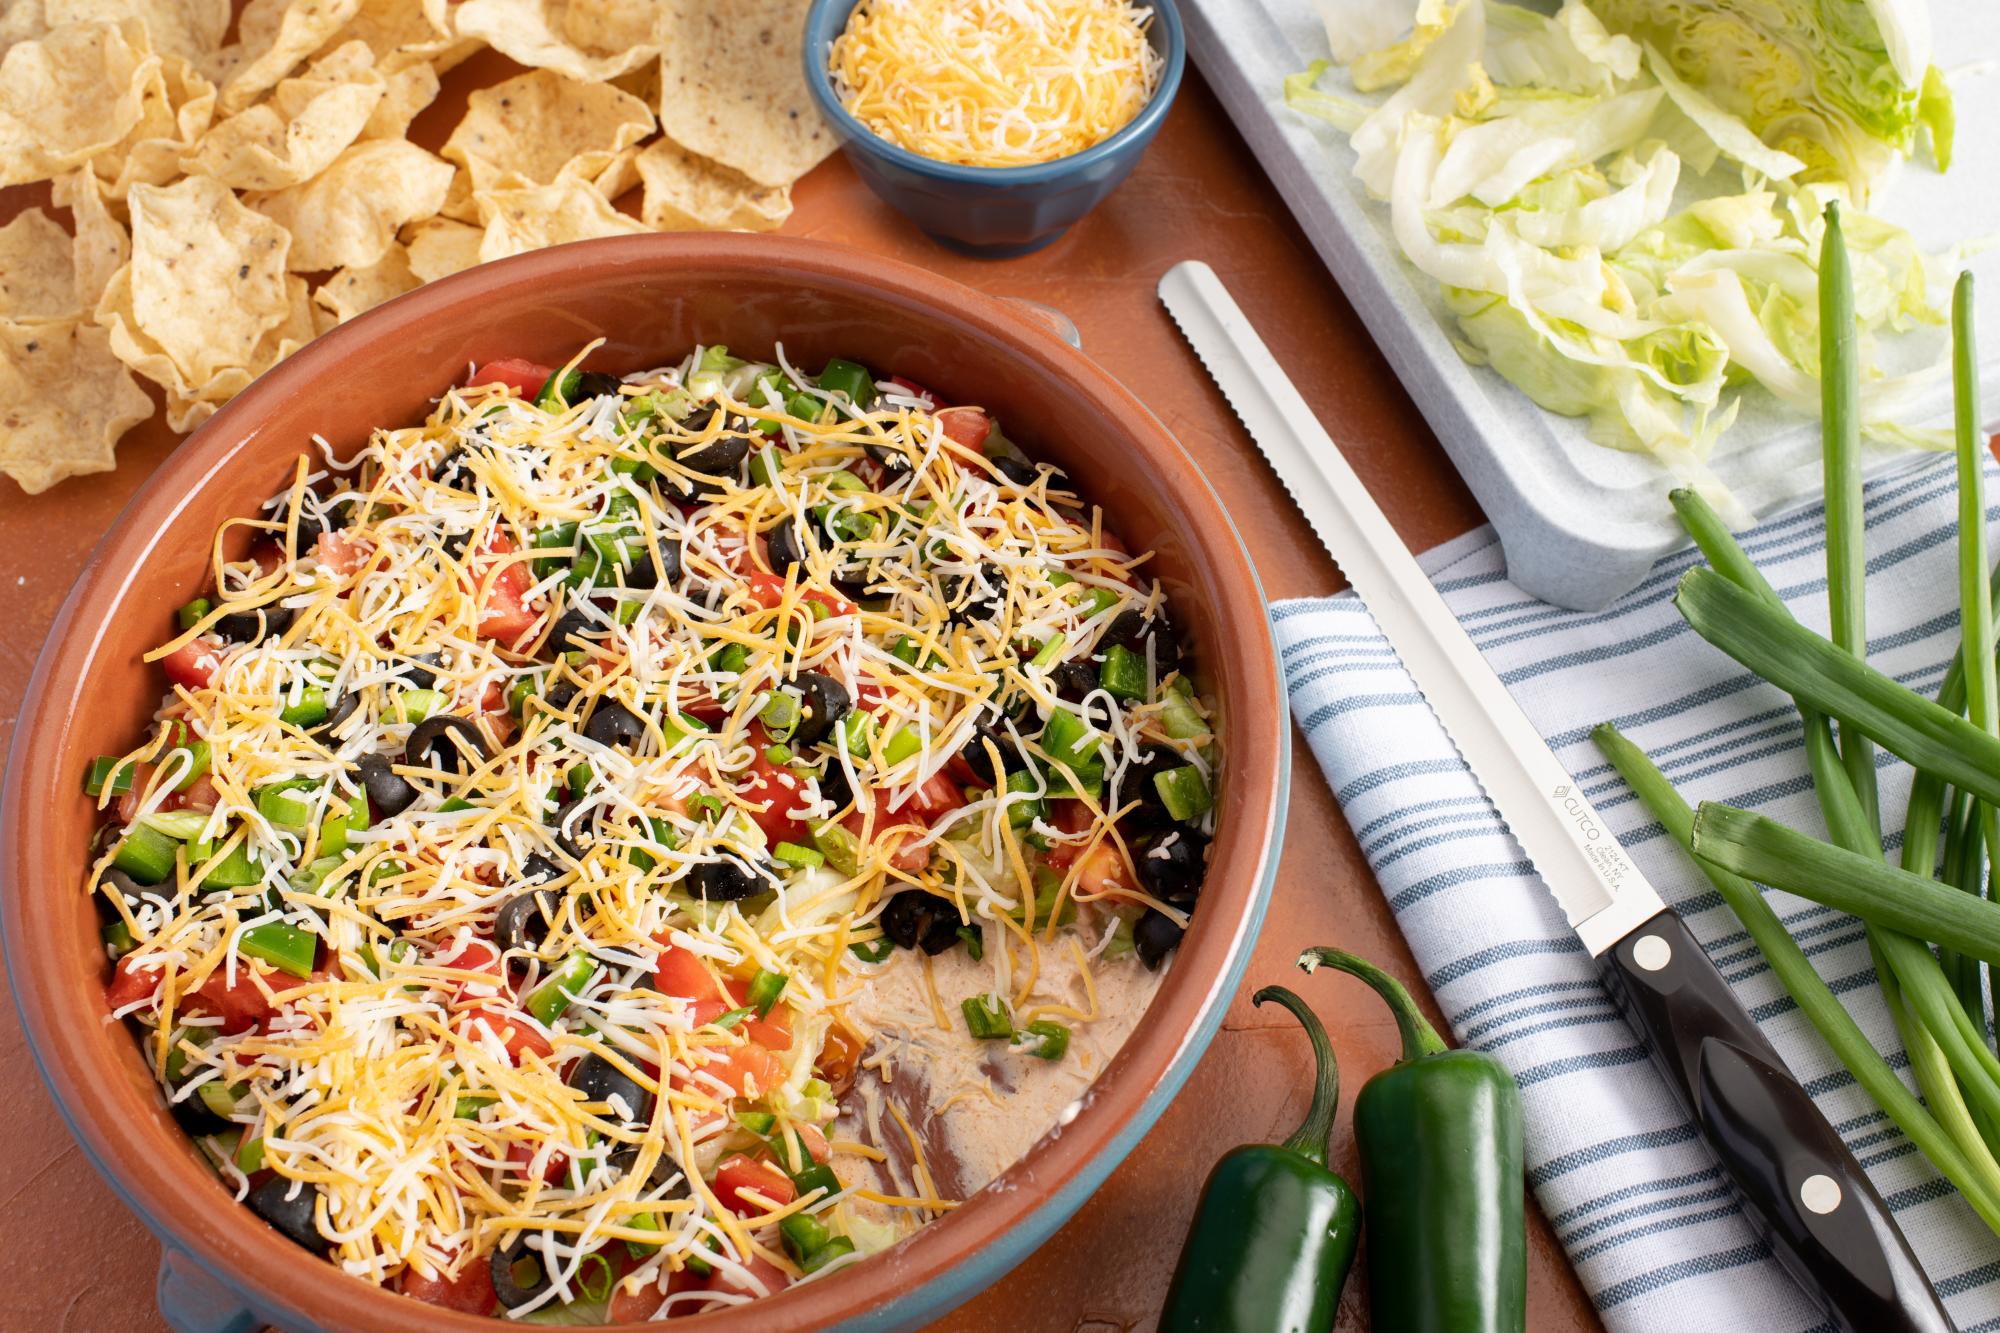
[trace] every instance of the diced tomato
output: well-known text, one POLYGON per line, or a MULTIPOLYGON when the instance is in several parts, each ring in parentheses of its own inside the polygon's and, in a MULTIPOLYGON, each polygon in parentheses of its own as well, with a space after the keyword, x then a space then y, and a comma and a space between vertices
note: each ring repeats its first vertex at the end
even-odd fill
MULTIPOLYGON (((792 1040, 790 1008, 781 1003, 773 1005, 768 1015, 763 1018, 751 1016, 744 1019, 739 1028, 748 1040, 774 1051, 790 1050, 792 1040)), ((742 1008, 749 1004, 749 980, 732 977, 724 984, 732 1001, 731 1008, 742 1008)))
POLYGON ((506 713, 507 709, 505 690, 499 681, 495 681, 489 683, 482 695, 479 707, 482 712, 490 714, 506 713))
POLYGON ((774 1295, 791 1285, 792 1279, 784 1270, 760 1255, 753 1253, 741 1264, 763 1287, 762 1293, 718 1266, 704 1282, 705 1288, 711 1291, 751 1296, 763 1294, 774 1295))
MULTIPOLYGON (((767 609, 779 606, 784 598, 785 579, 776 575, 753 570, 746 575, 746 587, 752 602, 767 609)), ((840 616, 855 614, 858 609, 855 604, 827 590, 807 587, 798 591, 798 601, 817 603, 825 607, 831 615, 840 616)))
POLYGON ((189 784, 186 790, 170 794, 161 803, 162 810, 191 810, 205 813, 212 812, 220 801, 220 793, 208 774, 204 774, 189 784))
MULTIPOLYGON (((1075 891, 1086 896, 1093 896, 1115 888, 1129 889, 1133 887, 1123 859, 1113 841, 1107 836, 1086 852, 1087 843, 1055 843, 1046 854, 1049 865, 1066 872, 1082 858, 1082 865, 1076 874, 1075 891)), ((1085 833, 1092 827, 1093 818, 1081 801, 1059 799, 1052 814, 1052 823, 1061 831, 1071 834, 1085 833)))
POLYGON ((364 566, 374 550, 373 543, 336 531, 321 533, 317 543, 317 557, 321 566, 340 576, 350 575, 364 566))
POLYGON ((761 721, 751 727, 753 759, 738 793, 753 807, 752 817, 772 843, 784 842, 805 843, 810 837, 810 827, 791 812, 801 808, 803 780, 787 766, 771 762, 766 754, 772 740, 761 721))
POLYGON ((800 1170, 812 1163, 825 1163, 831 1160, 831 1149, 824 1133, 816 1126, 794 1123, 785 1130, 783 1151, 773 1156, 780 1166, 790 1172, 800 1170), (806 1160, 799 1160, 797 1146, 798 1141, 804 1142, 806 1160))
POLYGON ((184 1002, 186 1012, 217 1017, 222 1020, 219 1030, 223 1035, 233 1035, 262 1027, 271 1015, 283 992, 326 979, 317 973, 307 978, 297 978, 285 973, 239 963, 233 982, 228 979, 223 968, 218 967, 184 1002))
POLYGON ((719 1082, 736 1097, 760 1095, 778 1086, 784 1076, 784 1065, 769 1049, 753 1041, 730 1047, 707 1048, 691 1054, 692 1073, 685 1075, 677 1074, 670 1079, 670 1085, 678 1089, 691 1089, 713 1095, 714 1081, 719 1082))
POLYGON ((467 387, 489 384, 503 384, 511 387, 524 396, 533 396, 553 372, 551 368, 522 358, 502 357, 476 367, 467 383, 467 387))
POLYGON ((946 406, 941 398, 933 392, 905 377, 899 375, 889 377, 887 381, 899 394, 921 400, 927 409, 934 412, 946 406))
POLYGON ((942 408, 936 415, 956 462, 967 472, 980 471, 973 459, 983 457, 982 446, 991 429, 991 420, 984 409, 976 406, 942 408))
POLYGON ((207 687, 220 664, 224 646, 221 640, 205 635, 193 639, 162 658, 161 663, 169 680, 174 684, 192 690, 207 687))
MULTIPOLYGON (((503 564, 487 586, 489 573, 496 561, 475 558, 468 571, 475 594, 483 596, 476 633, 483 637, 508 645, 516 644, 536 623, 540 614, 525 604, 534 581, 527 564, 521 560, 503 564)), ((513 542, 503 534, 495 532, 483 549, 489 556, 503 556, 513 551, 513 542)))
POLYGON ((728 709, 711 693, 681 704, 681 711, 706 723, 713 724, 719 722, 728 715, 728 709))
POLYGON ((506 976, 501 950, 490 941, 466 935, 455 940, 436 956, 434 962, 436 966, 480 974, 493 979, 491 983, 466 981, 456 983, 455 1000, 489 998, 499 993, 506 976))
POLYGON ((700 956, 692 951, 675 945, 664 936, 656 939, 662 950, 655 965, 654 974, 655 986, 662 994, 697 1003, 706 1002, 725 1004, 728 997, 722 986, 700 956))
POLYGON ((505 1048, 510 1064, 519 1066, 525 1053, 533 1052, 546 1059, 553 1058, 553 1048, 545 1036, 525 1015, 493 1005, 480 1005, 466 1011, 453 1023, 454 1030, 462 1039, 482 1043, 488 1034, 498 1038, 505 1048))
POLYGON ((967 804, 966 798, 960 788, 947 774, 941 772, 933 775, 917 787, 903 808, 927 825, 933 824, 942 816, 967 804))
MULTIPOLYGON (((629 1292, 622 1280, 614 1289, 609 1305, 609 1321, 614 1324, 641 1323, 651 1321, 669 1296, 684 1292, 704 1289, 703 1280, 686 1267, 666 1273, 664 1290, 656 1279, 639 1287, 636 1292, 629 1292)), ((711 1302, 683 1301, 676 1304, 668 1313, 668 1317, 693 1313, 711 1302)), ((614 1251, 622 1250, 623 1246, 613 1246, 614 1251)))
MULTIPOLYGON (((517 1140, 510 1143, 506 1157, 507 1174, 525 1182, 530 1177, 537 1148, 527 1141, 517 1140)), ((541 1172, 540 1178, 544 1184, 555 1184, 561 1181, 567 1171, 568 1165, 567 1155, 560 1151, 549 1152, 541 1172)))
POLYGON ((150 997, 157 990, 161 977, 161 970, 156 966, 140 968, 134 957, 128 956, 118 962, 106 991, 106 1010, 114 1011, 150 997))
POLYGON ((753 1216, 790 1203, 797 1198, 797 1188, 789 1177, 773 1163, 736 1154, 722 1160, 718 1166, 712 1184, 718 1202, 740 1216, 753 1216))
MULTIPOLYGON (((872 836, 879 839, 888 831, 899 828, 918 829, 928 826, 929 819, 923 812, 924 794, 933 784, 940 783, 950 788, 957 799, 949 805, 941 792, 933 794, 932 801, 941 813, 966 803, 946 776, 938 775, 929 780, 900 810, 888 811, 885 802, 878 803, 876 793, 866 789, 855 792, 855 807, 841 821, 842 826, 858 839, 864 837, 872 810, 874 824, 872 836)), ((927 866, 930 856, 929 846, 917 845, 914 835, 902 838, 889 860, 891 866, 906 873, 913 873, 927 866)))
POLYGON ((492 1281, 490 1256, 482 1253, 465 1263, 456 1277, 448 1277, 441 1272, 434 1276, 424 1276, 413 1267, 405 1268, 398 1280, 398 1289, 405 1295, 440 1308, 480 1315, 494 1314, 498 1301, 492 1281))
POLYGON ((267 537, 258 541, 250 553, 250 558, 261 576, 268 576, 283 566, 285 558, 283 549, 276 540, 267 537))

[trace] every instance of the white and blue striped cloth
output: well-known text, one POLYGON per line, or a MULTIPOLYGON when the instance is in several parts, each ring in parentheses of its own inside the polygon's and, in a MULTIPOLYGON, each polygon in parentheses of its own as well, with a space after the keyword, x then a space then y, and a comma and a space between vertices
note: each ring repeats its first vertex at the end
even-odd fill
MULTIPOLYGON (((1472 780, 1363 606, 1345 598, 1280 602, 1271 608, 1295 713, 1459 1043, 1494 1052, 1513 1072, 1525 1095, 1529 1184, 1613 1333, 1700 1329, 1787 1333, 1826 1326, 1743 1220, 1713 1160, 1601 986, 1593 965, 1472 780)), ((1698 558, 1691 550, 1663 561, 1640 587, 1602 612, 1572 613, 1535 601, 1507 582, 1498 540, 1484 529, 1429 553, 1423 564, 1495 670, 1666 900, 1680 913, 1888 1200, 1961 1330, 2000 1330, 2000 1243, 1859 1089, 1784 993, 1731 912, 1604 761, 1587 736, 1592 724, 1609 719, 1643 747, 1690 800, 1723 799, 1820 832, 1790 700, 1693 635, 1670 604, 1675 582, 1698 558)), ((1954 477, 1950 463, 1930 459, 1867 487, 1870 660, 1914 689, 1932 694, 1957 646, 1954 477)), ((1879 996, 1858 921, 1786 894, 1772 903, 1833 989, 1906 1079, 1907 1065, 1879 996)), ((1769 521, 1742 539, 1796 615, 1825 631, 1824 514, 1816 507, 1769 521)), ((1911 771, 1882 754, 1883 819, 1896 847, 1911 771)))

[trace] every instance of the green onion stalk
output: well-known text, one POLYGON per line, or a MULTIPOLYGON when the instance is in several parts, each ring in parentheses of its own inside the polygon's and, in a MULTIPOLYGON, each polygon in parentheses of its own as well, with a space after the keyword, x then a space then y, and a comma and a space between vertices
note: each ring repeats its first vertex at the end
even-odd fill
MULTIPOLYGON (((1985 525, 1982 439, 1973 317, 1974 275, 1963 271, 1954 288, 1952 316, 1955 437, 1959 506, 1959 573, 1962 631, 1961 657, 1967 684, 1967 699, 1971 725, 1990 735, 2000 736, 2000 692, 1993 655, 1982 646, 1991 643, 1994 631, 1985 525)), ((1981 801, 1972 807, 1980 838, 1967 840, 1957 885, 1974 893, 1981 892, 1986 852, 2000 851, 2000 806, 1981 801)), ((1972 1011, 1984 1030, 1983 983, 1972 1011)), ((1981 981, 1991 980, 1989 967, 1981 981)))
MULTIPOLYGON (((1981 1128, 2000 1124, 2000 1062, 1993 1062, 1981 1036, 1967 1036, 1960 990, 1922 940, 1869 922, 1865 927, 1871 960, 1924 1097, 1961 1150, 1978 1165, 1990 1162, 1992 1140, 1981 1128)), ((1861 804, 1835 746, 1832 729, 1823 715, 1801 702, 1806 754, 1823 816, 1834 843, 1855 854, 1882 860, 1883 852, 1876 828, 1861 804)), ((1672 497, 1677 514, 1713 567, 1762 604, 1788 617, 1782 602, 1713 510, 1693 491, 1677 491, 1672 497)), ((1914 835, 1930 849, 1921 853, 1925 869, 1935 863, 1936 813, 1931 814, 1928 835, 1914 835)))
MULTIPOLYGON (((1850 268, 1837 200, 1827 204, 1818 275, 1819 327, 1821 363, 1823 457, 1827 526, 1826 540, 1832 641, 1859 659, 1866 659, 1864 519, 1861 482, 1858 347, 1850 268)), ((1869 824, 1879 835, 1880 821, 1873 747, 1865 734, 1852 735, 1844 724, 1839 737, 1842 762, 1869 824)))
MULTIPOLYGON (((1698 866, 1742 923, 1783 987, 1858 1084, 1961 1194, 1990 1228, 2000 1233, 2000 1167, 1968 1123, 1949 1131, 1906 1087, 1840 1003, 1757 888, 1746 879, 1699 858, 1698 866)), ((1608 723, 1591 733, 1600 749, 1677 843, 1689 848, 1695 814, 1643 752, 1608 723)), ((1935 1068, 1923 1070, 1919 1055, 1912 1054, 1912 1064, 1935 1081, 1941 1076, 1935 1068)))

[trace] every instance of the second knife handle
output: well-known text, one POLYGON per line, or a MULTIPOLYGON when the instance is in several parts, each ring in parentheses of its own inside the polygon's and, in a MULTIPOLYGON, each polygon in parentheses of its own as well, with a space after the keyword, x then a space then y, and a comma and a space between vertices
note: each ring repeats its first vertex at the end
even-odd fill
POLYGON ((1839 1327, 1858 1333, 1949 1333, 1953 1326, 1879 1193, 1676 914, 1669 909, 1630 933, 1599 961, 1615 994, 1721 1165, 1754 1224, 1764 1231, 1778 1258, 1839 1327))

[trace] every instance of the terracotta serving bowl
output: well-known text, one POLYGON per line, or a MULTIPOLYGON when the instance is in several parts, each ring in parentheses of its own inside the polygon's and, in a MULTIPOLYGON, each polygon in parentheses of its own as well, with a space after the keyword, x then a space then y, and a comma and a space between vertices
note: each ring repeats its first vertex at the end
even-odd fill
POLYGON ((1013 1168, 963 1206, 882 1256, 757 1304, 699 1317, 716 1330, 785 1327, 909 1328, 933 1319, 990 1283, 1055 1232, 1153 1124, 1213 1035, 1242 972, 1270 890, 1283 809, 1289 735, 1261 591, 1233 526, 1195 464, 1135 397, 1023 310, 909 266, 806 241, 721 235, 615 237, 492 263, 425 287, 319 339, 242 393, 174 454, 123 514, 78 580, 45 646, 22 708, 0 811, 0 922, 14 992, 31 1049, 74 1134, 101 1173, 162 1239, 161 1309, 180 1329, 248 1330, 265 1320, 293 1333, 325 1328, 490 1330, 491 1321, 440 1311, 348 1277, 296 1247, 235 1202, 170 1118, 127 1027, 103 1020, 107 966, 84 883, 96 813, 79 786, 90 755, 125 751, 156 708, 163 680, 140 656, 168 636, 172 609, 202 589, 211 534, 280 488, 314 433, 351 452, 378 426, 412 423, 473 363, 508 354, 559 364, 591 338, 607 338, 590 365, 623 372, 671 361, 697 340, 766 355, 777 340, 803 365, 842 354, 931 386, 950 400, 990 404, 1028 451, 1062 465, 1136 548, 1152 548, 1204 685, 1220 704, 1225 761, 1211 865, 1196 920, 1143 1022, 1082 1101, 1013 1168))

